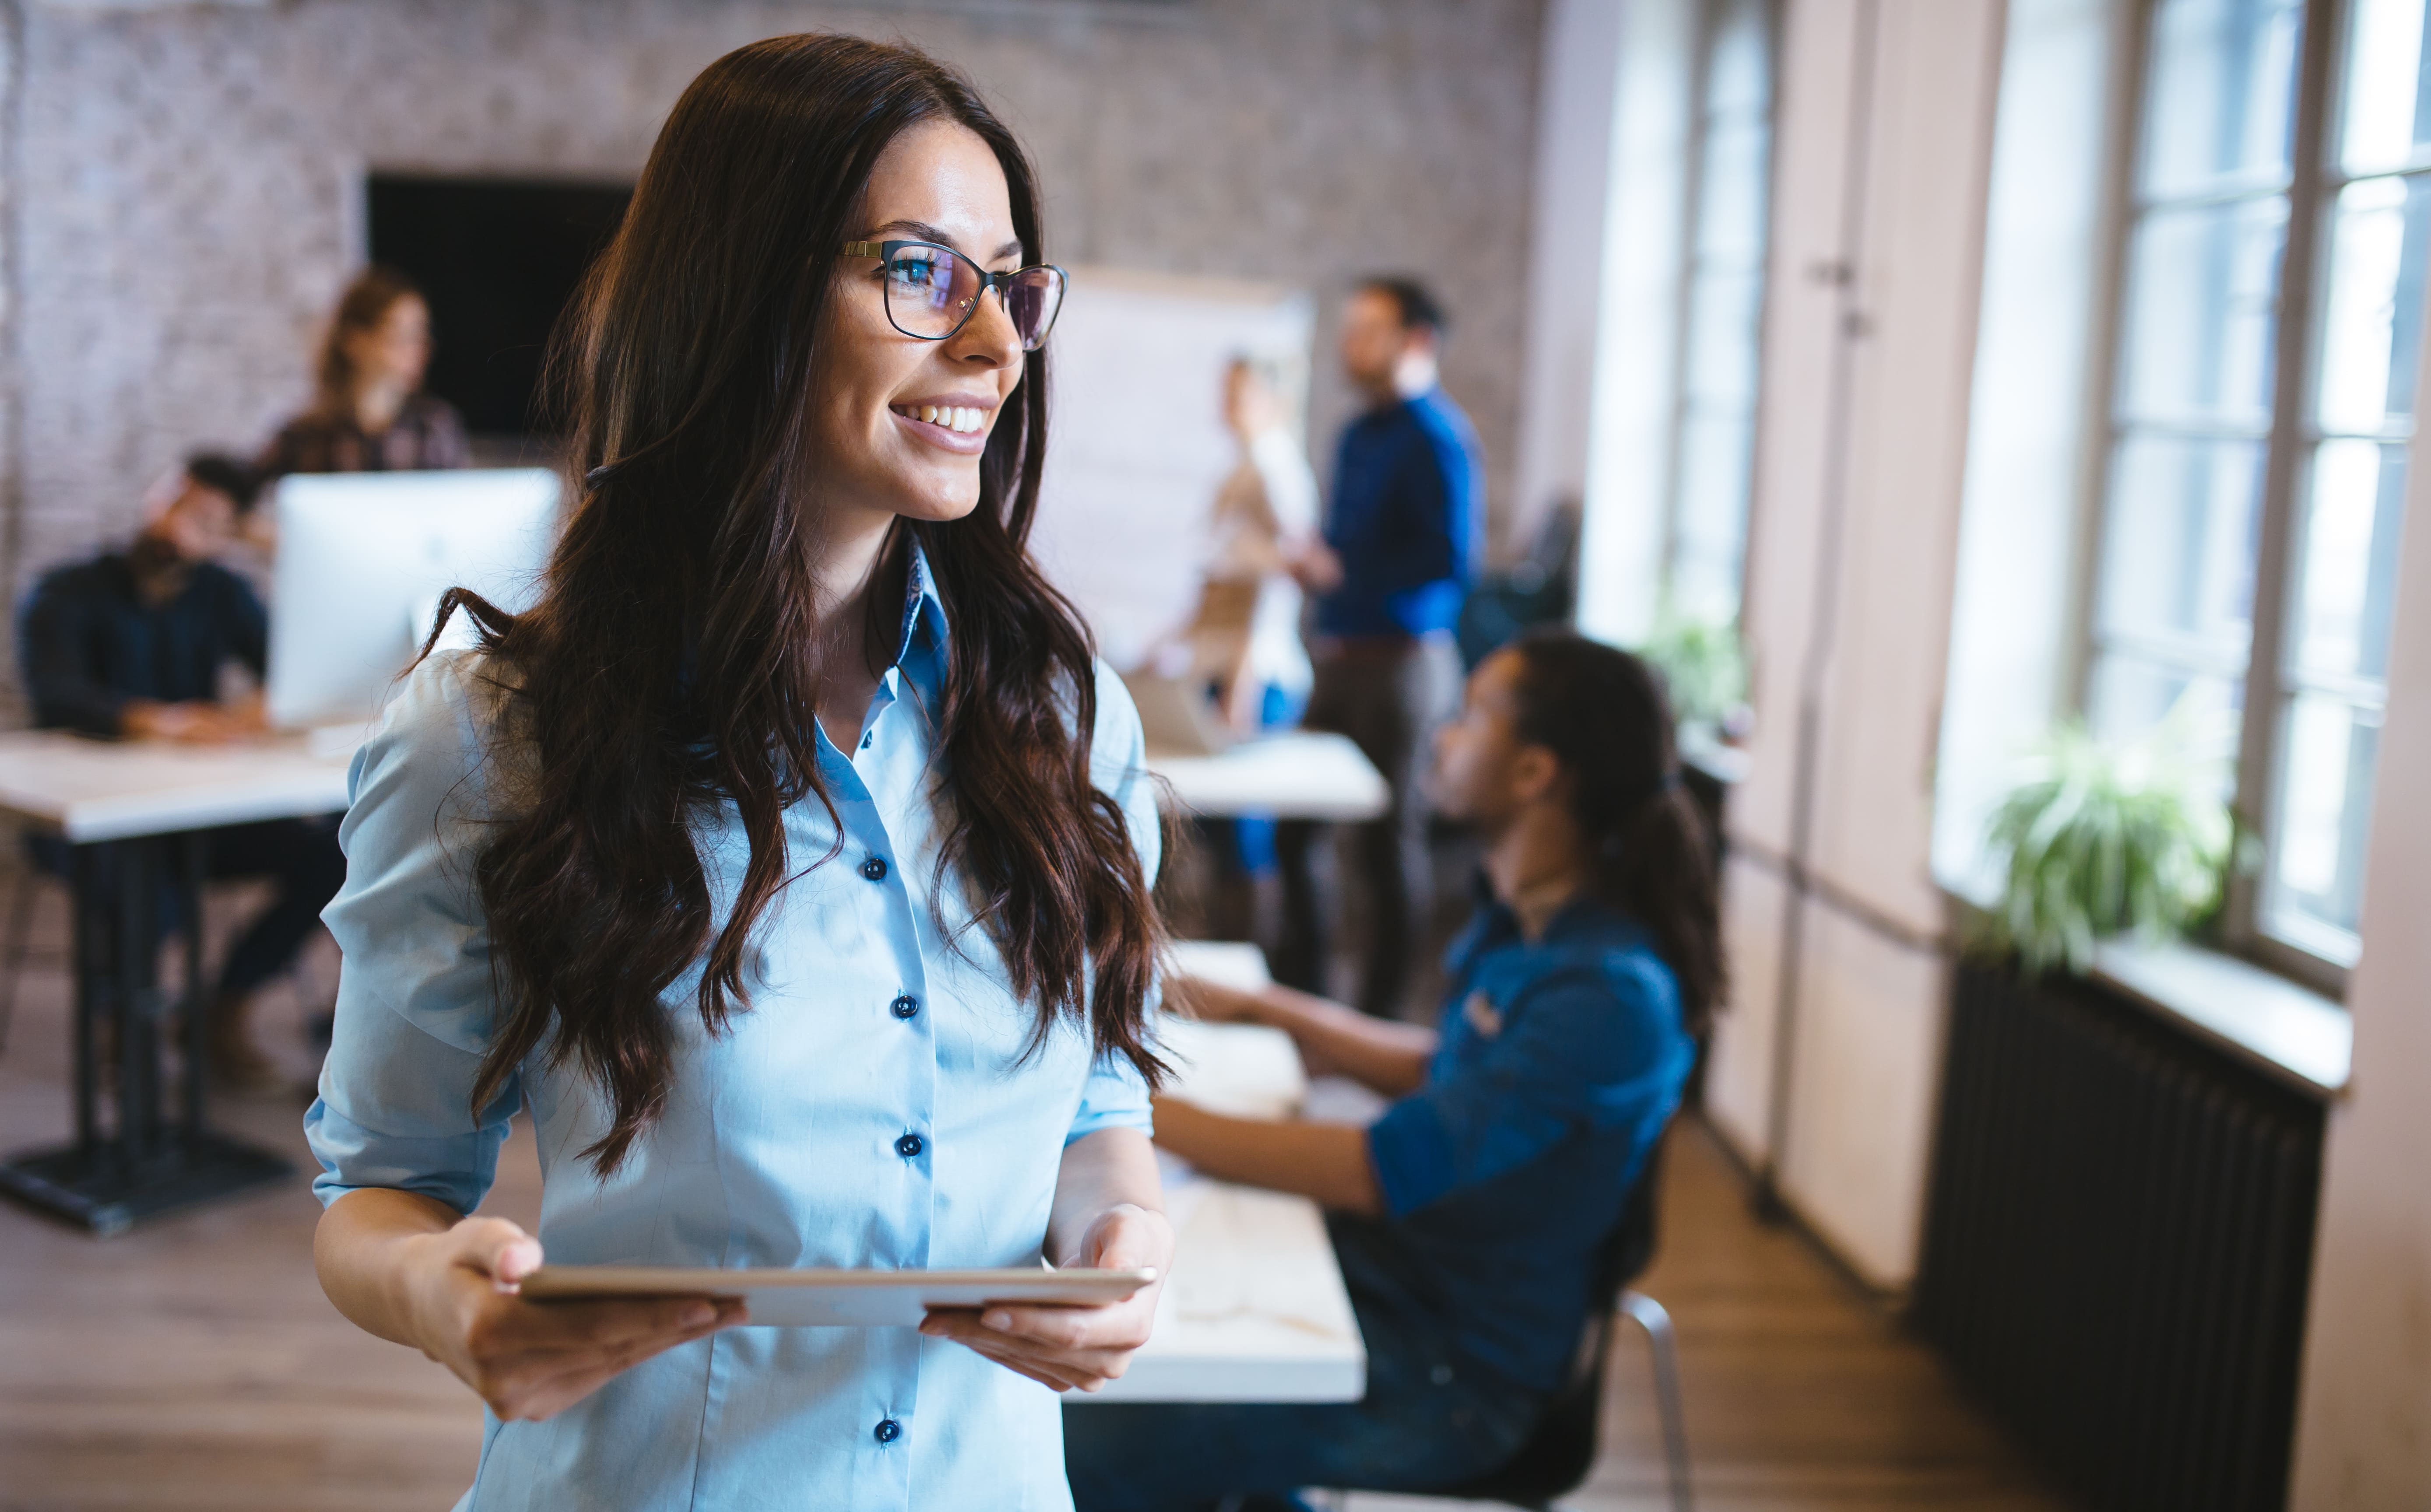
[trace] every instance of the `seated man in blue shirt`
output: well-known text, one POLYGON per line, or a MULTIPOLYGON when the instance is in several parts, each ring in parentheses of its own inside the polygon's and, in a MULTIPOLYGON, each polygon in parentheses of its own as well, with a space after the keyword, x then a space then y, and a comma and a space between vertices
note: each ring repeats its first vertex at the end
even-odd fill
POLYGON ((1434 1491, 1497 1469, 1522 1445, 1565 1375, 1588 1315, 1598 1257, 1678 1100, 1721 978, 1715 884, 1702 818, 1677 781, 1670 720, 1657 682, 1634 657, 1568 633, 1541 633, 1493 654, 1471 676, 1465 712, 1436 738, 1433 787, 1438 806, 1484 832, 1488 899, 1452 949, 1441 1032, 1381 1019, 1283 987, 1246 995, 1195 981, 1177 987, 1204 1017, 1271 1024, 1290 1032, 1312 1068, 1348 1075, 1396 1100, 1372 1128, 1228 1118, 1167 1098, 1156 1103, 1156 1141, 1211 1176, 1309 1196, 1321 1202, 1369 1355, 1365 1399, 1342 1405, 1085 1404, 1065 1411, 1066 1463, 1079 1512, 1201 1508, 1242 1494, 1278 1499, 1301 1487, 1434 1491))
MULTIPOLYGON (((266 666, 267 618, 262 605, 244 580, 211 560, 231 546, 260 488, 252 468, 228 457, 198 453, 158 490, 145 523, 126 550, 53 570, 40 580, 25 605, 18 643, 35 725, 102 736, 219 744, 260 731, 264 724, 260 697, 222 701, 221 674, 232 664, 260 679, 266 666)), ((280 1079, 246 1033, 246 1011, 251 993, 291 964, 344 877, 344 860, 329 821, 298 819, 232 826, 209 832, 205 864, 212 877, 269 875, 277 883, 275 899, 230 949, 211 1010, 210 1041, 213 1068, 220 1082, 239 1090, 272 1090, 280 1079)), ((35 859, 54 872, 68 872, 66 845, 51 837, 35 837, 35 859)))
MULTIPOLYGON (((1427 899, 1426 807, 1419 790, 1431 732, 1457 704, 1461 666, 1452 635, 1478 563, 1484 498, 1479 445, 1467 418, 1438 385, 1436 359, 1448 322, 1440 304, 1417 281, 1377 277, 1363 285, 1345 307, 1341 335, 1343 369, 1369 406, 1342 434, 1322 544, 1293 563, 1294 574, 1316 595, 1314 680, 1304 724, 1350 737, 1386 778, 1391 799, 1385 815, 1353 828, 1350 848, 1367 904, 1368 928, 1355 1000, 1364 1012, 1390 1017, 1401 1013, 1417 919, 1427 899)), ((1328 953, 1326 906, 1309 868, 1316 827, 1297 822, 1278 830, 1285 932, 1274 963, 1279 981, 1318 989, 1328 953)))

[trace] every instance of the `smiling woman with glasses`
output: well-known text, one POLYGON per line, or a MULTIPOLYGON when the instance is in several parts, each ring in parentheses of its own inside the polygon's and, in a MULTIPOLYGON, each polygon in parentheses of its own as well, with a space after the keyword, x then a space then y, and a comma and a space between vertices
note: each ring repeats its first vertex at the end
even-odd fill
POLYGON ((1155 1287, 1104 1307, 931 1314, 921 1329, 751 1328, 739 1303, 694 1298, 542 1304, 515 1292, 542 1260, 737 1268, 1167 1267, 1172 1245, 1148 1135, 1159 827, 1134 710, 1027 549, 1045 451, 1047 337, 1065 281, 1040 259, 1037 189, 1020 146, 963 80, 917 53, 850 39, 806 35, 760 42, 714 62, 679 99, 561 343, 575 501, 535 606, 515 615, 459 594, 480 646, 427 655, 356 762, 344 889, 325 916, 345 951, 333 1046, 307 1130, 324 1169, 317 1251, 325 1289, 349 1319, 448 1365, 491 1409, 470 1507, 1066 1507, 1056 1391, 1117 1376, 1149 1329, 1155 1287), (518 1111, 536 1130, 545 1183, 538 1234, 474 1212, 518 1111))

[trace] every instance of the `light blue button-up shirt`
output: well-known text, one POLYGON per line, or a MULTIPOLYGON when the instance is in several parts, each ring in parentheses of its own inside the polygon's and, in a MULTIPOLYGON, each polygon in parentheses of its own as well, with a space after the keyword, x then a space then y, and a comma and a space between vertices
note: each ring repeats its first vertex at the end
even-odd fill
MULTIPOLYGON (((471 1212, 488 1190, 511 1114, 529 1110, 545 1177, 539 1236, 551 1262, 775 1267, 961 1268, 1038 1264, 1061 1157, 1067 1142, 1107 1127, 1149 1128, 1146 1087, 1127 1062, 1097 1063, 1081 1030, 1064 1023, 1025 1061, 1034 1011, 1011 995, 1000 958, 981 930, 940 937, 935 902, 949 929, 969 917, 952 876, 938 880, 933 728, 947 642, 947 614, 915 551, 900 647, 849 755, 819 737, 824 782, 843 823, 842 849, 786 888, 757 933, 748 962, 751 1008, 712 1037, 694 1010, 697 966, 663 996, 675 1043, 675 1086, 664 1114, 605 1181, 577 1155, 609 1127, 607 1103, 578 1071, 531 1057, 494 1105, 472 1112, 469 1093, 494 1021, 488 937, 467 871, 480 836, 496 702, 475 651, 432 656, 411 676, 352 769, 353 803, 341 830, 349 875, 324 916, 344 952, 334 1039, 307 1123, 324 1202, 361 1186, 402 1187, 471 1212)), ((905 1329, 744 1327, 666 1351, 546 1422, 489 1420, 468 1508, 1068 1508, 1054 1394, 956 1344, 905 1329)), ((1137 715, 1119 680, 1100 666, 1092 759, 1097 782, 1121 804, 1151 877, 1159 838, 1137 715)), ((740 884, 748 848, 730 813, 703 826, 698 844, 720 911, 740 884)), ((814 798, 786 815, 787 842, 796 868, 828 852, 836 831, 814 798)))

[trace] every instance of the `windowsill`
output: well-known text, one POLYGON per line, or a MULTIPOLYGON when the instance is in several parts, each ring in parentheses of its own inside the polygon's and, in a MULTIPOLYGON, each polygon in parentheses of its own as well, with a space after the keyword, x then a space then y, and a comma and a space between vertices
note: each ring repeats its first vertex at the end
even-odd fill
MULTIPOLYGON (((2091 977, 2206 1041, 2217 1045, 2303 1094, 2327 1100, 2344 1095, 2352 1067, 2353 1029, 2351 1016, 2339 1001, 2240 958, 2178 941, 2152 947, 2121 936, 2096 944, 2091 977)), ((1961 910, 1981 911, 1993 907, 1996 882, 1986 876, 1964 882, 1946 875, 1939 879, 1945 896, 1961 910)))
POLYGON ((1710 722, 1687 721, 1679 724, 1674 737, 1679 760, 1727 788, 1744 781, 1750 761, 1745 749, 1725 743, 1710 722))
POLYGON ((2353 1046, 2352 1017, 2339 1003, 2238 958, 2182 943, 2150 946, 2116 940, 2097 946, 2092 976, 2305 1093, 2326 1100, 2343 1095, 2350 1080, 2353 1046))

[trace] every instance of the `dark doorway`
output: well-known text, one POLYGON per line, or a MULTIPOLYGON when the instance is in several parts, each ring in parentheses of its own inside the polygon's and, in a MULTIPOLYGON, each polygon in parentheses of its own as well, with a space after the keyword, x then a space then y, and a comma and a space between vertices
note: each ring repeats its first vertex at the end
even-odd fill
POLYGON ((460 409, 469 429, 480 438, 554 437, 563 428, 545 410, 540 377, 549 335, 578 283, 620 223, 631 193, 631 185, 560 180, 374 174, 368 181, 368 242, 372 260, 395 267, 421 284, 430 303, 436 345, 426 385, 460 409))

